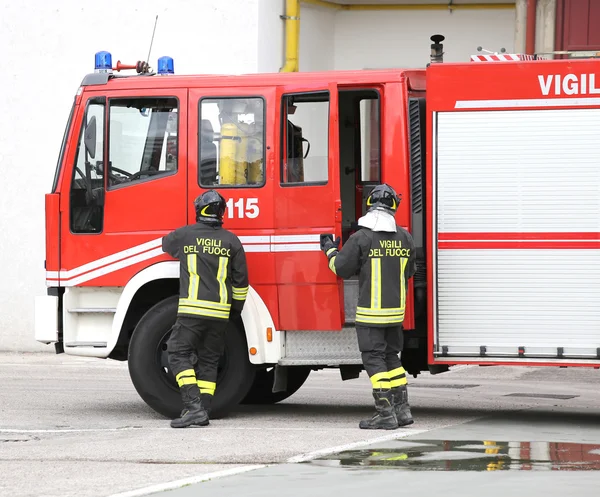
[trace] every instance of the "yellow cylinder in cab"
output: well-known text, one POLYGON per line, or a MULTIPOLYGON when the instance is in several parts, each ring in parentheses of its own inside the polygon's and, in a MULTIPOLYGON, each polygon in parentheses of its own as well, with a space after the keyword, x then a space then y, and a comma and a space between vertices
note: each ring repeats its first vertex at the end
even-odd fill
POLYGON ((221 128, 221 135, 219 155, 219 184, 226 185, 231 185, 236 184, 237 144, 239 139, 238 134, 238 129, 236 125, 232 123, 224 123, 221 128))

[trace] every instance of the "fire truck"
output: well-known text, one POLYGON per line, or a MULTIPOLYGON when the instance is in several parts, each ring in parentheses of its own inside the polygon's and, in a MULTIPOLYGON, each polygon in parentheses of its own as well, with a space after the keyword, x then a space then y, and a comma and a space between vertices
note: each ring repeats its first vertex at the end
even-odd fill
POLYGON ((342 381, 359 377, 362 368, 354 324, 357 301, 357 276, 343 280, 330 271, 318 240, 323 232, 341 237, 342 244, 358 229, 357 221, 365 212, 365 199, 375 184, 388 183, 402 195, 396 222, 411 232, 416 244, 418 272, 411 280, 406 304, 404 366, 414 377, 422 372, 441 373, 458 364, 600 367, 600 90, 600 62, 594 58, 549 60, 521 54, 476 55, 463 63, 443 63, 442 37, 433 38, 431 61, 425 68, 237 75, 175 75, 173 58, 160 57, 156 73, 144 62, 113 66, 110 52, 96 53, 95 72, 85 76, 76 94, 63 139, 51 193, 45 195, 47 295, 35 297, 35 339, 55 346, 57 353, 127 361, 131 380, 142 399, 156 411, 171 418, 181 411, 178 388, 167 361, 165 344, 176 317, 179 264, 162 251, 161 238, 172 230, 195 221, 193 198, 214 187, 228 200, 224 226, 240 236, 248 258, 250 288, 241 319, 231 324, 220 365, 213 413, 219 417, 239 404, 276 403, 295 393, 313 370, 338 367, 342 381))

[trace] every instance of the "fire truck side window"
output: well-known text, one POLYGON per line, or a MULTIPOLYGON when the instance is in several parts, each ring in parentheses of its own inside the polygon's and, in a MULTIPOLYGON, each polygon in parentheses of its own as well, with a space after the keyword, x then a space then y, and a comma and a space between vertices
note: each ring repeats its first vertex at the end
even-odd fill
POLYGON ((102 233, 103 225, 104 197, 104 169, 103 165, 104 143, 105 102, 103 98, 89 100, 88 102, 77 148, 77 157, 73 172, 70 194, 70 228, 73 233, 102 233))
POLYGON ((142 181, 148 181, 176 173, 178 166, 178 100, 174 98, 147 98, 109 99, 109 160, 108 181, 109 189, 125 186, 142 181))
POLYGON ((282 184, 326 184, 328 180, 328 146, 329 124, 329 92, 324 92, 317 93, 286 95, 282 101, 282 143, 281 180, 282 184))
POLYGON ((227 97, 223 98, 204 98, 199 101, 199 146, 198 179, 199 185, 204 188, 218 187, 260 187, 264 185, 265 172, 264 167, 265 145, 264 141, 265 129, 264 125, 265 107, 264 100, 260 97, 242 98, 227 97))

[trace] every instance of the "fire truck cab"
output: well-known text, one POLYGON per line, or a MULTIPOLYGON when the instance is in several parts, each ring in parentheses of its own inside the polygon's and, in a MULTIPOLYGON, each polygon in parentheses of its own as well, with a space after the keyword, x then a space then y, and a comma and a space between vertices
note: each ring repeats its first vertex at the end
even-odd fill
MULTIPOLYGON (((595 75, 600 73, 598 61, 541 61, 518 55, 485 56, 460 64, 433 63, 425 69, 263 74, 176 76, 171 58, 159 58, 157 75, 144 62, 134 65, 137 75, 123 77, 107 52, 96 54, 96 72, 85 77, 76 95, 63 140, 52 191, 46 195, 46 280, 49 294, 36 298, 36 339, 68 354, 128 361, 132 382, 144 401, 164 416, 177 416, 181 407, 177 386, 166 359, 166 341, 176 317, 179 265, 161 250, 161 236, 196 219, 192 200, 204 190, 216 187, 227 200, 225 227, 239 236, 247 253, 250 289, 241 320, 228 330, 226 350, 220 365, 214 407, 217 417, 239 403, 274 403, 294 394, 314 369, 338 367, 344 380, 358 377, 362 367, 354 326, 358 278, 342 280, 330 271, 318 243, 323 232, 348 240, 365 210, 365 198, 375 184, 390 183, 402 196, 396 222, 413 233, 419 270, 410 282, 404 326, 403 365, 410 374, 445 372, 451 364, 523 364, 600 366, 600 274, 600 206, 597 133, 600 121, 595 75)), ((432 62, 441 62, 439 37, 433 46, 432 62)))

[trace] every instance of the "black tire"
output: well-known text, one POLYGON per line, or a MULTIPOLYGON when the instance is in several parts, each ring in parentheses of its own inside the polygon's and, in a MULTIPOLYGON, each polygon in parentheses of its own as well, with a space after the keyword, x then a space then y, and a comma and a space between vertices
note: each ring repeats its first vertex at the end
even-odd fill
MULTIPOLYGON (((172 296, 156 304, 143 315, 133 332, 128 351, 128 364, 130 376, 134 386, 141 398, 155 411, 171 419, 179 416, 183 407, 177 384, 168 364, 166 343, 176 319, 178 296, 172 296)), ((248 359, 247 342, 240 322, 235 326, 229 326, 226 338, 225 351, 219 364, 216 390, 211 409, 211 418, 215 419, 223 416, 243 400, 253 383, 255 371, 248 359)))
POLYGON ((281 401, 293 395, 304 383, 311 372, 310 368, 302 367, 288 367, 288 374, 287 391, 274 393, 272 391, 275 368, 265 369, 257 371, 253 384, 248 393, 241 403, 244 404, 273 404, 281 401))

